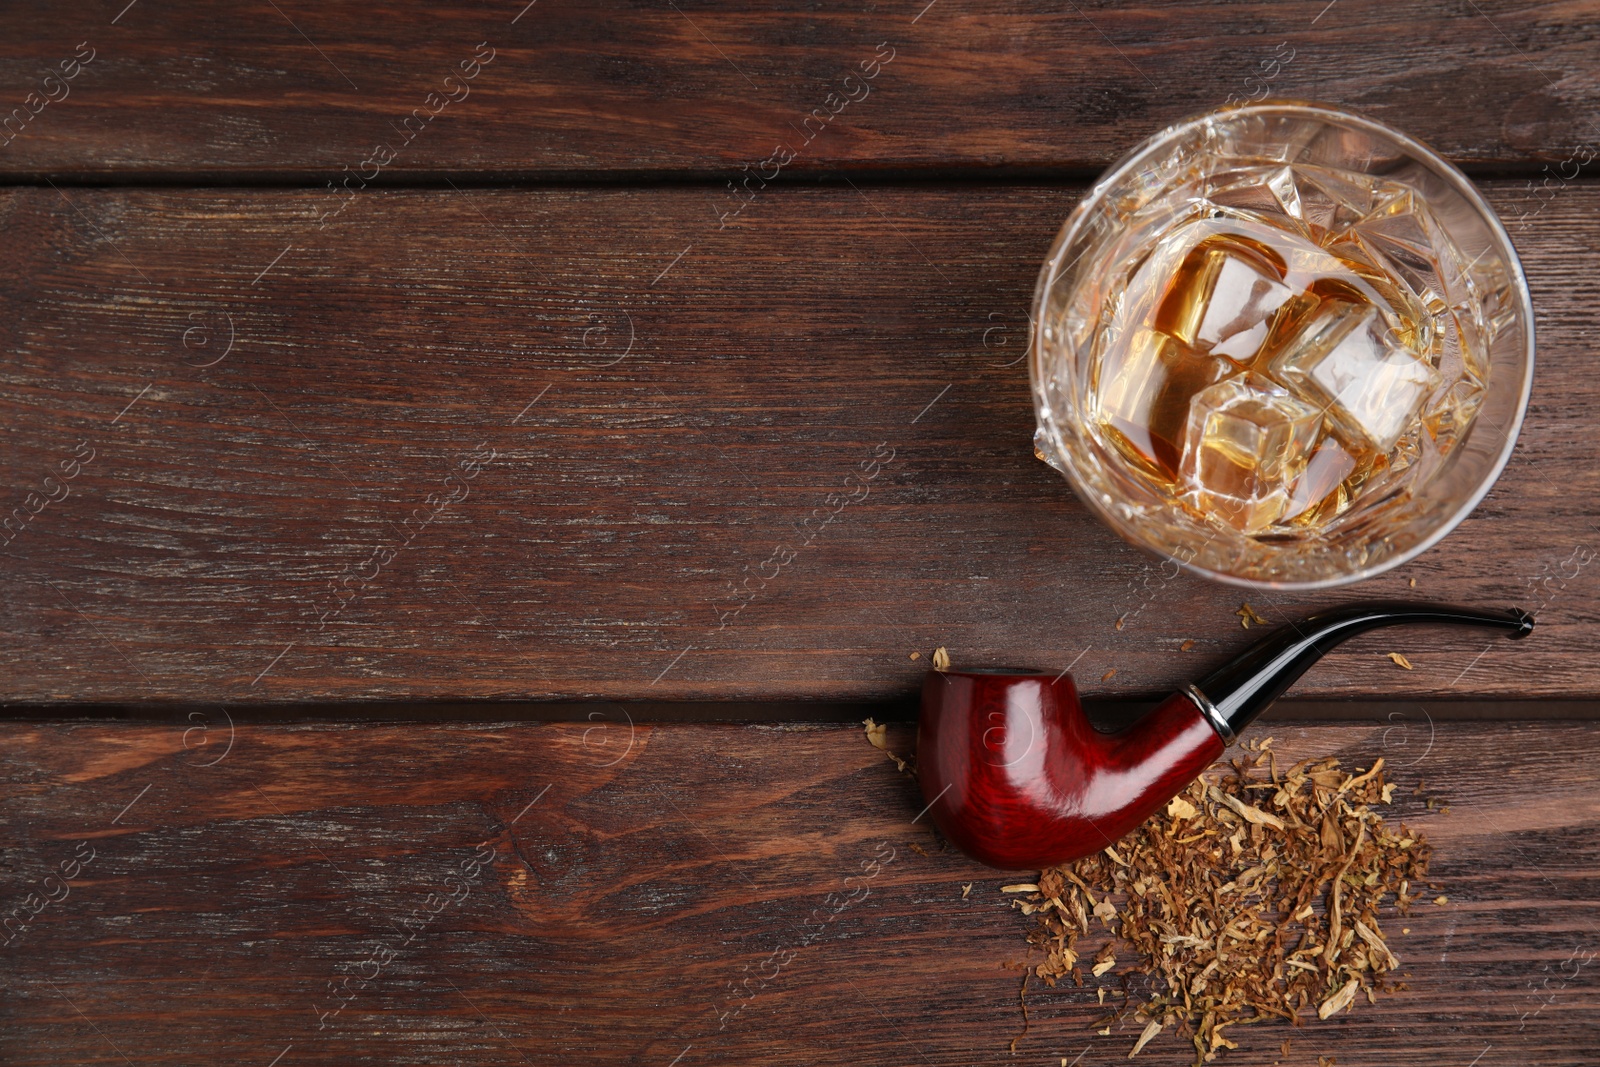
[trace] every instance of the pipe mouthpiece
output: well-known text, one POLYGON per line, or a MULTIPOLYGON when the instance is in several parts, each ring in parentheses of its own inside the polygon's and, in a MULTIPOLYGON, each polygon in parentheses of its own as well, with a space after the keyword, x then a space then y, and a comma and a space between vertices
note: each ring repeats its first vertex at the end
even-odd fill
POLYGON ((1342 607, 1311 616, 1278 630, 1186 691, 1227 744, 1324 655, 1346 640, 1372 629, 1402 624, 1462 625, 1503 630, 1511 640, 1526 638, 1536 626, 1533 614, 1516 608, 1487 612, 1450 606, 1394 602, 1379 602, 1342 607))
POLYGON ((1514 640, 1520 640, 1529 636, 1535 628, 1535 617, 1529 612, 1512 607, 1508 612, 1515 618, 1515 629, 1508 636, 1514 640))

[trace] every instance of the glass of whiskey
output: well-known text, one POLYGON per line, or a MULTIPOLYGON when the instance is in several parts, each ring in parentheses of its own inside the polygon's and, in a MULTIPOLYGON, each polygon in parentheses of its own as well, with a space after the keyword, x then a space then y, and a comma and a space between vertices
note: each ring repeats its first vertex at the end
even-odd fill
POLYGON ((1035 295, 1030 367, 1037 419, 1036 453, 1064 473, 1081 499, 1124 538, 1203 575, 1233 584, 1308 589, 1348 584, 1406 562, 1445 536, 1485 495, 1509 458, 1528 402, 1533 370, 1533 317, 1526 279, 1505 229, 1466 177, 1420 142, 1371 120, 1320 104, 1271 101, 1209 112, 1159 132, 1110 169, 1068 218, 1043 266, 1035 295))

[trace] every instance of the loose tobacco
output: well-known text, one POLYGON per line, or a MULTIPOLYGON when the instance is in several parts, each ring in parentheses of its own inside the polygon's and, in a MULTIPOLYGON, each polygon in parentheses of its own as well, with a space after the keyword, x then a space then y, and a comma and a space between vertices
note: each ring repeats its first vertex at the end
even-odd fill
POLYGON ((1384 780, 1381 759, 1352 775, 1336 759, 1304 760, 1281 772, 1269 737, 1230 763, 1231 771, 1209 771, 1131 835, 1100 853, 1041 873, 1036 883, 1008 886, 1017 906, 1040 922, 1028 939, 1047 955, 1030 973, 1052 987, 1069 976, 1079 987, 1116 969, 1118 948, 1131 949, 1135 960, 1111 977, 1119 984, 1122 1004, 1098 1023, 1104 1034, 1130 1011, 1143 1026, 1130 1057, 1170 1028, 1193 1041, 1196 1067, 1237 1046, 1229 1029, 1281 1018, 1297 1025, 1308 1008, 1324 1019, 1349 1008, 1360 994, 1373 1003, 1377 992, 1406 988, 1388 981, 1400 964, 1385 939, 1379 912, 1408 914, 1414 886, 1425 880, 1430 848, 1422 835, 1388 827, 1376 808, 1390 804, 1395 787, 1384 780), (1138 973, 1151 975, 1148 994, 1136 1004, 1129 979, 1138 973), (1096 951, 1079 950, 1096 922, 1107 936, 1096 951))

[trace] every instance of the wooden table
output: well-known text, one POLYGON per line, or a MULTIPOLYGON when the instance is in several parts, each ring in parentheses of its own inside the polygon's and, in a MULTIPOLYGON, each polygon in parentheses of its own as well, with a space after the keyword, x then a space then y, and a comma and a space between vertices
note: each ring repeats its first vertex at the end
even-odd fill
MULTIPOLYGON (((1387 760, 1402 784, 1421 778, 1452 810, 1401 809, 1431 836, 1451 904, 1422 911, 1401 943, 1410 990, 1322 1024, 1253 1032, 1225 1064, 1594 1064, 1600 1044, 1600 716, 1600 466, 1597 462, 1600 186, 1578 163, 1600 153, 1600 3, 1045 4, 923 0, 840 11, 798 5, 314 4, 22 0, 0 10, 0 207, 9 240, 0 268, 0 462, 6 475, 0 696, 5 702, 0 880, 9 939, 0 949, 0 1063, 1114 1063, 1133 1035, 1097 1036, 1086 990, 1036 991, 1014 1056, 1026 921, 996 891, 1005 879, 940 848, 911 785, 861 737, 863 714, 903 721, 930 652, 1066 666, 1114 714, 1201 673, 1241 646, 1238 591, 1161 571, 1097 523, 1029 449, 1032 418, 1022 357, 1034 274, 1058 226, 1099 169, 1157 128, 1232 97, 1315 98, 1358 109, 1426 139, 1476 178, 1519 244, 1538 310, 1538 377, 1511 465, 1470 520, 1415 562, 1350 591, 1251 597, 1272 622, 1355 598, 1395 595, 1537 609, 1539 632, 1519 646, 1454 632, 1406 633, 1407 672, 1376 636, 1332 654, 1273 715, 1285 752, 1387 760), (835 915, 752 1000, 744 984, 870 855, 894 855, 863 902, 835 915), (865 497, 835 511, 835 490, 869 456, 882 461, 865 497), (33 909, 62 862, 79 864, 66 896, 33 909)), ((1175 1041, 1143 1052, 1147 1063, 1188 1063, 1175 1041)))

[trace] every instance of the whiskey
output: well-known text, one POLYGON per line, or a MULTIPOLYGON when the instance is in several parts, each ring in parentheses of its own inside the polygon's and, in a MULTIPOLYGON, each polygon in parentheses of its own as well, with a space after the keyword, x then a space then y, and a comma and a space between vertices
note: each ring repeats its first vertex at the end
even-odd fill
POLYGON ((1161 212, 1134 225, 1103 285, 1089 379, 1091 431, 1141 478, 1192 514, 1259 539, 1303 538, 1321 532, 1357 503, 1407 491, 1400 473, 1420 463, 1434 466, 1458 444, 1481 405, 1487 380, 1484 323, 1468 277, 1470 265, 1415 189, 1380 177, 1299 163, 1240 167, 1207 176, 1203 195, 1166 197, 1161 212))

